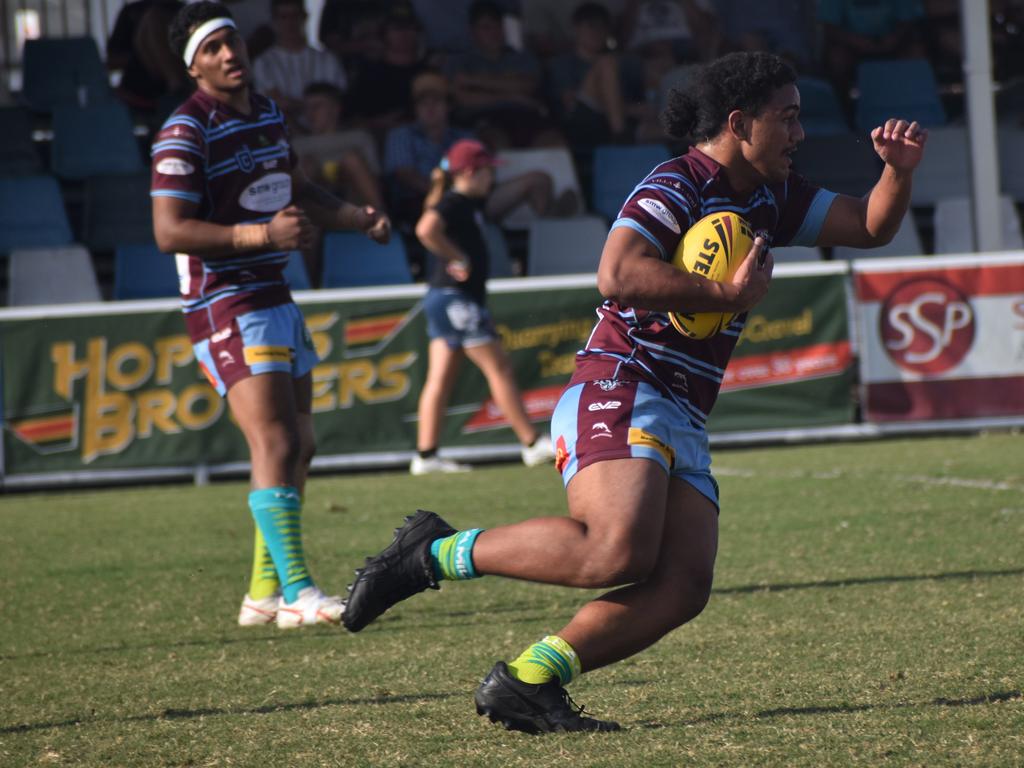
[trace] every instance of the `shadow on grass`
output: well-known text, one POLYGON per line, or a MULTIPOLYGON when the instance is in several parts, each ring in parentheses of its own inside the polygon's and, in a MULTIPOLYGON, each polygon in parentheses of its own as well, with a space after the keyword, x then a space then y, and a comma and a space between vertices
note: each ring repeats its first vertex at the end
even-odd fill
POLYGON ((959 571, 942 573, 856 577, 841 579, 771 584, 771 583, 720 588, 713 589, 714 594, 724 595, 811 589, 825 589, 848 586, 915 582, 978 579, 1020 575, 1024 574, 1024 568, 1014 568, 1012 569, 959 571))
POLYGON ((650 729, 699 725, 732 720, 737 721, 771 719, 780 717, 841 714, 852 714, 864 712, 924 708, 929 707, 965 707, 1021 700, 1024 696, 1024 690, 1010 690, 984 694, 969 698, 959 698, 953 699, 941 697, 928 701, 874 704, 842 704, 823 706, 799 707, 785 707, 761 710, 751 714, 736 712, 723 712, 711 713, 673 723, 660 723, 648 721, 638 724, 641 728, 650 729))
POLYGON ((415 703, 443 700, 456 696, 465 697, 466 691, 457 692, 409 694, 383 694, 365 697, 331 699, 275 704, 246 708, 211 708, 181 709, 171 708, 152 713, 120 716, 91 716, 55 721, 22 724, 0 727, 0 736, 52 729, 60 729, 100 723, 141 723, 171 720, 186 720, 214 716, 258 715, 285 712, 311 710, 334 706, 358 706, 415 703))

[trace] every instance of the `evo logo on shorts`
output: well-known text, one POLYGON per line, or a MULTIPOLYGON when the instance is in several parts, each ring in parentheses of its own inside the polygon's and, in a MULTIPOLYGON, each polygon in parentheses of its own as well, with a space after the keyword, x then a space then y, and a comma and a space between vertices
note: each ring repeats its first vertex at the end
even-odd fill
POLYGON ((627 441, 629 445, 636 445, 643 446, 654 449, 661 454, 668 464, 669 468, 674 467, 674 449, 665 443, 659 438, 653 435, 641 428, 632 427, 629 429, 627 441))
POLYGON ((243 351, 245 364, 249 366, 264 363, 281 363, 290 364, 292 360, 293 354, 291 348, 283 346, 247 346, 243 351))

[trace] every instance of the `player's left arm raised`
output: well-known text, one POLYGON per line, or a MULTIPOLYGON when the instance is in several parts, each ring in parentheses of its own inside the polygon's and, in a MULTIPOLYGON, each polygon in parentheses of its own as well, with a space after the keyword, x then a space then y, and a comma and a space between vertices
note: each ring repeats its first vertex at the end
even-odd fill
POLYGON ((391 230, 391 222, 386 213, 371 206, 356 206, 339 199, 311 181, 299 167, 292 170, 293 203, 301 208, 311 221, 325 229, 334 230, 354 230, 362 232, 375 241, 382 244, 389 241, 391 230))
POLYGON ((890 118, 883 126, 876 127, 871 134, 874 149, 885 164, 880 179, 868 194, 860 198, 839 194, 830 207, 817 240, 817 246, 849 246, 861 248, 873 248, 888 243, 896 233, 909 206, 913 172, 921 161, 928 133, 915 122, 890 118))

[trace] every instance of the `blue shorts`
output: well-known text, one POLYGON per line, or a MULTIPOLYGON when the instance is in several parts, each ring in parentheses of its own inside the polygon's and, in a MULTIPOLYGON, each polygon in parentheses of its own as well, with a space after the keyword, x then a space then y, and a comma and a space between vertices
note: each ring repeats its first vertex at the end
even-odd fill
POLYGON ((299 308, 293 303, 251 311, 233 318, 230 325, 192 346, 201 370, 222 398, 231 386, 241 379, 269 372, 288 372, 295 378, 304 377, 319 361, 311 337, 299 308))
POLYGON ((719 502, 718 486, 710 470, 711 460, 706 432, 694 426, 680 407, 649 384, 633 381, 600 380, 572 385, 563 392, 555 408, 551 423, 551 436, 556 448, 556 466, 561 473, 565 486, 582 468, 602 461, 625 458, 643 458, 655 461, 671 476, 684 480, 718 506, 719 502))
POLYGON ((483 345, 499 338, 489 312, 486 308, 455 288, 430 288, 424 298, 423 303, 427 324, 428 337, 432 339, 443 338, 451 349, 483 345))

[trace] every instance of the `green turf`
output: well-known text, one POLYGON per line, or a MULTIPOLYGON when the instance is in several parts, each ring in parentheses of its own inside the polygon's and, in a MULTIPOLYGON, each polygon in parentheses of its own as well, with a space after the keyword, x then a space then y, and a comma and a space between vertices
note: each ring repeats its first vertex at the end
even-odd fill
MULTIPOLYGON (((715 465, 722 487, 721 543, 714 596, 704 615, 636 658, 585 676, 572 686, 573 696, 598 714, 620 720, 627 730, 617 734, 535 737, 507 732, 475 715, 471 691, 496 659, 516 656, 526 644, 564 624, 586 593, 488 578, 415 597, 357 636, 327 627, 290 632, 234 626, 235 613, 248 576, 251 530, 243 483, 0 496, 0 765, 179 766, 942 766, 1024 766, 1024 445, 1019 435, 997 435, 717 452, 715 465)), ((315 477, 307 490, 306 536, 313 572, 327 588, 341 590, 362 557, 384 545, 404 514, 418 506, 436 509, 458 526, 489 525, 564 511, 560 481, 552 469, 502 465, 461 476, 413 478, 401 473, 315 477)))

